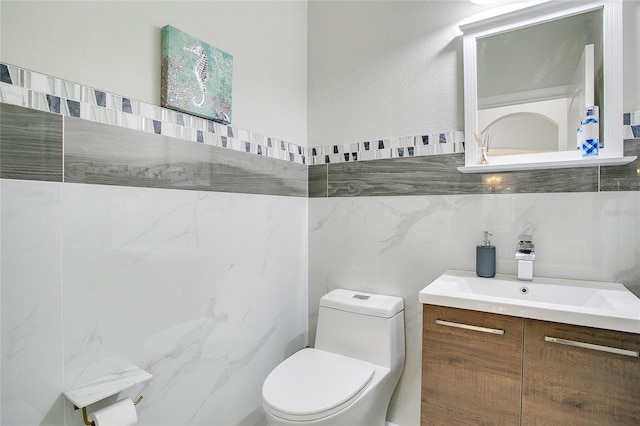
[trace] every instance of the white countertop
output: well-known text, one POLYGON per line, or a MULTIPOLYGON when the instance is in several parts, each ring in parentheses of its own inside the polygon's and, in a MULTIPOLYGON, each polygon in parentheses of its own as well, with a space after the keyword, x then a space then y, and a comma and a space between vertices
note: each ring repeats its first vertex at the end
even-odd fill
POLYGON ((530 281, 519 281, 515 276, 498 274, 493 278, 479 278, 474 272, 450 270, 443 274, 419 292, 419 299, 421 303, 480 311, 548 321, 564 323, 640 334, 640 300, 622 284, 537 277, 530 281))

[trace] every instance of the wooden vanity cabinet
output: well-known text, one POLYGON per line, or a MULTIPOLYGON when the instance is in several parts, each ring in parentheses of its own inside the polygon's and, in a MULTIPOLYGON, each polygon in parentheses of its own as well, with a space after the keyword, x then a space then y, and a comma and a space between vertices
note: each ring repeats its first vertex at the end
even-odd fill
POLYGON ((423 310, 423 343, 421 413, 421 425, 578 425, 582 426, 627 425, 640 425, 640 334, 620 332, 425 304, 423 310))
POLYGON ((527 319, 525 331, 523 391, 523 425, 578 425, 582 426, 627 425, 640 425, 640 358, 636 355, 640 347, 640 334, 629 333, 527 319))
POLYGON ((423 338, 421 425, 518 425, 520 417, 522 366, 523 319, 514 317, 424 304, 423 313, 423 338))

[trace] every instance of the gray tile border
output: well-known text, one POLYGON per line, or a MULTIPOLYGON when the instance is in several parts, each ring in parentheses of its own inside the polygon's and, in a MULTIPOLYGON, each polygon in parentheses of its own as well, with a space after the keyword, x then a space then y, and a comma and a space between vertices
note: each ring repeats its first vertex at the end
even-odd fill
POLYGON ((483 179, 484 193, 547 193, 570 192, 598 192, 598 167, 582 167, 578 168, 520 171, 508 172, 497 174, 484 174, 483 179))
POLYGON ((303 165, 256 156, 250 156, 230 150, 176 139, 73 118, 65 118, 65 182, 175 189, 307 197, 307 168, 303 165))
POLYGON ((626 140, 624 143, 624 149, 625 155, 632 156, 638 156, 639 158, 632 162, 626 165, 620 166, 602 167, 600 178, 601 179, 600 186, 600 191, 640 191, 640 139, 636 140, 626 140))
POLYGON ((477 185, 480 181, 479 176, 466 176, 455 169, 464 163, 464 154, 452 154, 435 156, 370 161, 351 163, 329 164, 328 169, 328 196, 335 197, 409 195, 433 195, 457 193, 477 193, 477 185))
POLYGON ((0 178, 62 182, 62 117, 55 114, 31 110, 6 104, 0 104, 0 178))
POLYGON ((328 193, 327 191, 327 187, 328 165, 323 164, 321 165, 313 165, 308 167, 308 189, 310 198, 315 197, 327 197, 328 193))
POLYGON ((139 187, 162 188, 170 187, 171 174, 169 145, 165 137, 149 135, 140 132, 78 119, 65 118, 65 182, 72 183, 102 184, 139 187))
POLYGON ((470 194, 540 193, 550 192, 598 192, 598 171, 597 167, 479 174, 462 174, 456 168, 464 164, 464 153, 438 156, 338 164, 328 166, 328 197, 429 195, 470 194))
MULTIPOLYGON (((65 147, 65 181, 212 191, 318 197, 551 192, 623 191, 639 190, 637 161, 627 166, 620 166, 462 175, 455 168, 464 164, 462 131, 437 132, 425 135, 395 137, 377 140, 307 148, 240 129, 141 102, 9 65, 0 64, 0 111, 6 111, 2 133, 0 177, 60 181, 62 177, 62 119, 71 124, 68 143, 65 147), (22 124, 32 133, 15 134, 22 124), (40 122, 43 118, 52 121, 51 125, 40 122), (598 172, 602 180, 598 189, 598 172)), ((640 125, 640 111, 623 115, 625 138, 634 138, 640 125)), ((629 155, 638 155, 639 140, 624 142, 629 155)))
MULTIPOLYGON (((510 172, 495 174, 462 174, 455 169, 464 163, 464 154, 453 154, 307 166, 206 145, 65 116, 65 182, 245 193, 318 197, 329 197, 466 194, 493 193, 579 192, 598 191, 598 167, 587 168, 510 172)), ((0 104, 2 114, 2 177, 7 178, 62 181, 62 116, 4 104, 0 104)), ((601 191, 640 190, 636 162, 626 166, 601 167, 601 191)), ((640 140, 625 141, 627 155, 639 155, 640 140)))

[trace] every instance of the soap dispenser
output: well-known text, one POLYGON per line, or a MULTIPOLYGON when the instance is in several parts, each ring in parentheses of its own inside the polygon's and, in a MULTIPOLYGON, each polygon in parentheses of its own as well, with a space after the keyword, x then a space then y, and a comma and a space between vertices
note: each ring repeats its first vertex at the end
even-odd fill
POLYGON ((491 235, 488 231, 484 231, 484 238, 482 241, 481 245, 476 246, 476 274, 480 277, 488 277, 486 278, 494 277, 496 272, 496 250, 495 246, 491 245, 489 239, 491 235))

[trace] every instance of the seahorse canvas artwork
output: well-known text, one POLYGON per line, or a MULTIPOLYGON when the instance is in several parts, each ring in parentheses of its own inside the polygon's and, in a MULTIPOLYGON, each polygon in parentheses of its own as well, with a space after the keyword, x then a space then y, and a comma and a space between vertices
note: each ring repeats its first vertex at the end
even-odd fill
POLYGON ((167 25, 162 28, 161 53, 161 105, 165 107, 227 124, 231 123, 233 56, 198 39, 174 27, 167 25))

